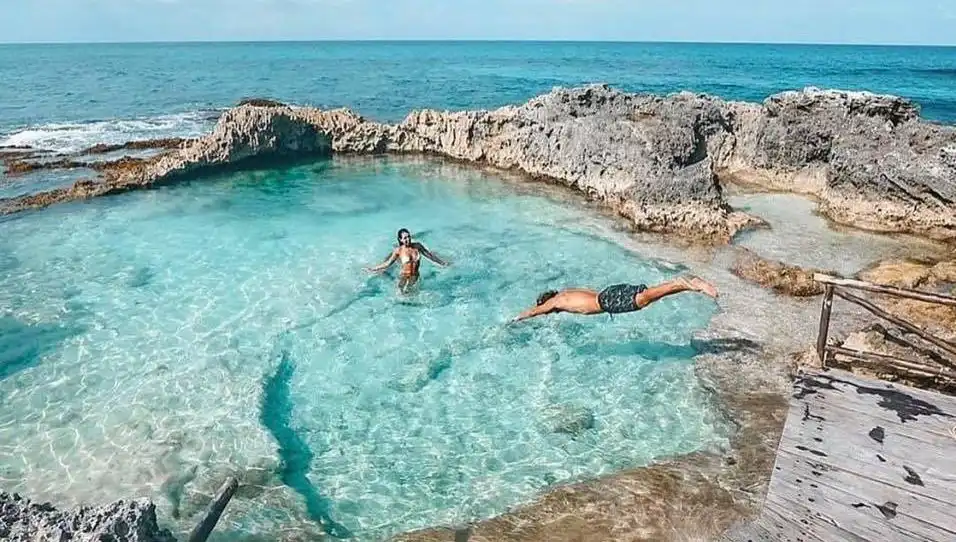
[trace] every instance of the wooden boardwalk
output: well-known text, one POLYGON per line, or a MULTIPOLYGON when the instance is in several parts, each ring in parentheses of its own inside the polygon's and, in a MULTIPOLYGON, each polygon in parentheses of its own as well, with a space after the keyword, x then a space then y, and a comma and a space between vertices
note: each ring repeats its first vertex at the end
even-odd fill
POLYGON ((861 379, 847 372, 834 370, 807 374, 796 381, 767 496, 760 515, 749 523, 730 530, 721 539, 727 542, 783 541, 787 542, 956 541, 956 415, 956 398, 874 380, 861 379))

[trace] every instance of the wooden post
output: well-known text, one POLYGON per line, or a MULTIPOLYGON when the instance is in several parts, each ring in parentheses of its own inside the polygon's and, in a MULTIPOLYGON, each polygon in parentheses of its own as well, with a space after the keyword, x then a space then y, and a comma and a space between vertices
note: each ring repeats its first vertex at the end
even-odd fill
POLYGON ((826 369, 827 344, 834 286, 826 283, 821 312, 817 342, 817 351, 821 364, 821 368, 826 369))
POLYGON ((216 496, 209 506, 205 516, 192 532, 188 540, 190 542, 205 542, 215 527, 220 517, 226 506, 238 488, 238 483, 237 479, 230 476, 219 490, 216 496))

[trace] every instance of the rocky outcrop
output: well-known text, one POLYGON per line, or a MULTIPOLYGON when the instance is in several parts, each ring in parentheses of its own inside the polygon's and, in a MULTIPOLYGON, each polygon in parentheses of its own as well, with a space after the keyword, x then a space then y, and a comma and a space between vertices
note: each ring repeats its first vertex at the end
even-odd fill
POLYGON ((810 194, 821 200, 821 213, 834 221, 855 227, 884 232, 908 232, 948 241, 956 241, 956 129, 921 122, 916 105, 901 98, 861 92, 826 91, 810 88, 800 92, 786 92, 770 97, 758 109, 741 103, 731 106, 736 138, 733 151, 721 157, 719 167, 726 177, 774 189, 810 194))
POLYGON ((158 527, 154 505, 147 500, 119 501, 101 507, 82 507, 69 511, 60 511, 48 503, 38 504, 17 495, 0 492, 0 539, 15 542, 54 541, 69 540, 78 541, 151 542, 176 542, 170 531, 158 527))
POLYGON ((101 179, 79 181, 70 187, 25 196, 0 203, 0 213, 47 206, 56 203, 123 192, 132 189, 147 188, 213 171, 306 158, 328 157, 331 153, 331 140, 318 127, 301 119, 289 107, 260 107, 245 105, 226 112, 220 119, 212 133, 175 152, 147 159, 128 159, 104 165, 101 179))
POLYGON ((621 93, 604 86, 557 90, 521 105, 484 112, 444 113, 426 110, 413 113, 398 127, 402 140, 390 148, 398 151, 434 153, 472 162, 480 162, 565 184, 611 206, 642 230, 726 241, 742 228, 759 222, 733 210, 725 204, 709 149, 723 144, 727 122, 719 100, 685 93, 665 98, 621 93))
POLYGON ((736 276, 755 283, 781 294, 797 297, 808 297, 822 294, 824 290, 822 284, 813 281, 813 274, 818 273, 836 276, 836 272, 816 269, 807 269, 763 258, 749 250, 740 248, 732 270, 736 276))
MULTIPOLYGON (((287 106, 273 100, 252 99, 222 115, 213 133, 121 175, 105 174, 96 194, 155 184, 217 168, 240 166, 272 158, 284 159, 326 156, 331 152, 360 154, 405 153, 433 154, 519 172, 569 186, 611 206, 641 230, 727 242, 736 232, 759 223, 725 203, 719 178, 808 194, 820 199, 822 213, 839 222, 873 230, 914 233, 956 242, 956 129, 921 122, 915 105, 898 97, 812 89, 778 94, 759 104, 726 101, 703 95, 681 93, 665 97, 623 93, 604 86, 557 89, 523 104, 486 111, 415 111, 397 126, 371 122, 347 109, 325 110, 287 106)), ((91 192, 86 188, 61 195, 31 196, 32 201, 54 202, 91 192)), ((26 200, 6 202, 6 213, 28 206, 26 200)))

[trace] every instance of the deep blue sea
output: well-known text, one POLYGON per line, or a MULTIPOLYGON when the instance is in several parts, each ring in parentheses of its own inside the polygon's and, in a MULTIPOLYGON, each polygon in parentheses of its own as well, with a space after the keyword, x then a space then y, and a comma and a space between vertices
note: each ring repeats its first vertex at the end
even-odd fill
POLYGON ((138 137, 177 133, 189 134, 205 127, 211 112, 230 105, 243 97, 263 96, 324 107, 349 106, 368 117, 395 122, 413 108, 489 108, 522 101, 556 87, 602 82, 631 91, 667 93, 683 90, 711 93, 727 98, 759 101, 778 91, 812 86, 862 90, 902 95, 917 101, 928 119, 956 123, 956 47, 922 47, 635 43, 443 42, 280 42, 264 43, 95 44, 83 45, 0 45, 0 135, 0 143, 39 143, 54 146, 72 140, 121 139, 124 132, 138 137), (111 123, 82 127, 62 126, 97 121, 111 123), (32 132, 10 139, 10 134, 27 128, 32 132), (117 118, 137 122, 116 123, 117 118))
MULTIPOLYGON (((339 538, 376 541, 406 530, 486 518, 531 501, 556 485, 586 480, 695 451, 726 452, 732 426, 694 373, 694 357, 708 345, 697 338, 735 292, 715 300, 696 294, 675 295, 633 314, 613 318, 558 315, 511 326, 506 323, 548 289, 668 280, 688 269, 636 245, 615 223, 564 194, 458 165, 404 157, 326 160, 292 167, 216 175, 187 184, 102 198, 0 217, 0 488, 64 506, 143 496, 156 501, 160 522, 184 538, 226 476, 238 476, 243 485, 214 534, 216 541, 339 538), (362 270, 389 255, 399 226, 452 263, 447 269, 425 262, 418 292, 397 293, 395 271, 377 277, 362 270)), ((488 108, 524 100, 555 87, 603 81, 627 90, 664 93, 690 89, 748 101, 807 85, 888 92, 916 99, 929 119, 956 122, 956 49, 926 48, 566 43, 234 43, 192 44, 0 46, 0 143, 69 151, 100 142, 203 133, 223 109, 244 97, 261 96, 326 107, 349 106, 374 119, 396 121, 413 108, 488 108)), ((783 205, 787 254, 799 253, 815 266, 842 255, 846 266, 863 266, 879 242, 798 227, 811 210, 777 197, 747 204, 763 217, 783 205)), ((75 172, 0 177, 0 198, 71 181, 75 172)))

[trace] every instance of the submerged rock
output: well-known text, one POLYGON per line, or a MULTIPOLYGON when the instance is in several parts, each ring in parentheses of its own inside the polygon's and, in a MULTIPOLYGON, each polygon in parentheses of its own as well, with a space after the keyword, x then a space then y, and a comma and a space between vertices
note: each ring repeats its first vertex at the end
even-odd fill
POLYGON ((542 414, 543 422, 549 431, 555 433, 562 433, 576 436, 585 431, 594 427, 595 419, 593 414, 589 408, 570 405, 552 405, 546 409, 542 414))
POLYGON ((97 507, 82 507, 69 511, 61 511, 48 503, 38 504, 17 495, 0 492, 0 539, 21 542, 45 540, 56 541, 65 540, 84 541, 145 542, 176 542, 170 531, 158 527, 154 505, 147 500, 117 501, 111 504, 97 507))
POLYGON ((813 274, 818 273, 838 276, 835 272, 816 269, 807 269, 777 261, 766 259, 747 249, 740 248, 737 258, 731 271, 737 276, 773 290, 781 294, 798 297, 808 297, 822 294, 824 290, 823 285, 813 280, 813 274))

